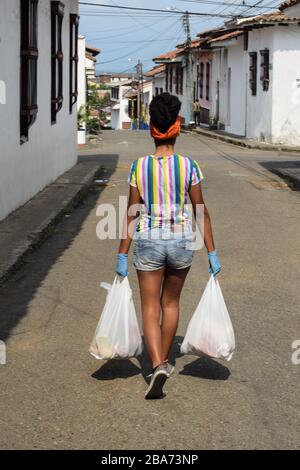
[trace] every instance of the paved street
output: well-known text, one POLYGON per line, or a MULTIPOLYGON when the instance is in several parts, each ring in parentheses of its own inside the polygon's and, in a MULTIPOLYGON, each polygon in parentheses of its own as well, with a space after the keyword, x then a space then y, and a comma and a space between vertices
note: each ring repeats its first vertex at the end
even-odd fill
MULTIPOLYGON (((185 134, 180 137, 178 149, 198 160, 205 176, 203 191, 212 218, 216 243, 224 269, 219 279, 236 332, 237 350, 231 363, 223 363, 179 354, 179 344, 208 279, 207 255, 204 250, 197 254, 182 296, 180 324, 172 356, 176 364, 176 372, 166 385, 167 398, 157 401, 144 401, 144 394, 149 366, 147 355, 130 361, 98 362, 87 352, 107 293, 99 287, 100 281, 113 281, 117 241, 99 241, 96 236, 97 206, 104 203, 118 204, 119 195, 127 194, 127 176, 131 161, 141 155, 152 151, 152 144, 147 132, 106 132, 101 145, 89 151, 82 151, 82 158, 96 159, 98 154, 104 159, 106 171, 102 176, 110 180, 106 187, 93 186, 85 200, 56 227, 52 235, 39 250, 27 257, 26 263, 0 291, 0 338, 7 344, 7 365, 0 367, 0 448, 23 449, 261 449, 300 448, 300 407, 299 398, 300 366, 291 364, 292 342, 300 338, 299 237, 300 203, 299 192, 293 191, 269 169, 273 164, 298 161, 299 156, 240 148, 199 136, 185 134)), ((140 306, 136 274, 131 267, 130 281, 139 318, 140 306)))

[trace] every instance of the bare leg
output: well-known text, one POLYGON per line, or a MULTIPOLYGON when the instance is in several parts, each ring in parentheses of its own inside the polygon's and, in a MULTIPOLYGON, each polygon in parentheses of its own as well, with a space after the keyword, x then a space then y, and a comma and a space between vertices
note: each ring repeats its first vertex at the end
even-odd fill
POLYGON ((165 268, 158 270, 149 272, 141 271, 137 271, 140 289, 141 300, 143 320, 143 328, 146 344, 152 363, 153 368, 163 363, 162 350, 162 339, 160 323, 160 315, 161 311, 160 298, 161 289, 165 268))
POLYGON ((177 331, 179 316, 179 304, 181 292, 187 275, 190 268, 179 270, 168 268, 165 274, 165 278, 161 295, 162 319, 161 333, 162 335, 162 356, 163 362, 167 362, 170 350, 177 331))

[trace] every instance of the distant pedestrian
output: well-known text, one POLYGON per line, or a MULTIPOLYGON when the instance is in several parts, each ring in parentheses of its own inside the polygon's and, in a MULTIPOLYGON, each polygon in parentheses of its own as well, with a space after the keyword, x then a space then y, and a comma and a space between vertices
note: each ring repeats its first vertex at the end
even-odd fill
POLYGON ((129 176, 130 190, 128 208, 126 233, 120 244, 116 272, 122 276, 128 276, 128 255, 133 235, 128 228, 136 218, 136 212, 140 212, 140 217, 136 227, 134 247, 134 265, 137 270, 141 297, 144 336, 153 367, 150 384, 146 392, 145 398, 161 398, 163 394, 163 385, 175 369, 169 362, 169 354, 177 329, 179 318, 179 301, 184 282, 192 264, 194 251, 190 244, 194 239, 190 214, 186 211, 186 202, 189 194, 195 214, 198 205, 204 205, 204 241, 208 252, 210 268, 214 276, 220 272, 221 266, 215 249, 209 213, 204 204, 201 187, 203 176, 198 163, 191 158, 175 153, 174 148, 176 140, 180 133, 181 125, 179 114, 181 104, 178 98, 166 92, 154 98, 150 106, 151 134, 154 139, 156 148, 155 153, 139 158, 133 162, 129 176), (130 213, 133 207, 141 204, 141 208, 130 213))
POLYGON ((196 126, 200 126, 201 114, 201 105, 199 100, 198 99, 194 101, 193 105, 194 119, 196 126))

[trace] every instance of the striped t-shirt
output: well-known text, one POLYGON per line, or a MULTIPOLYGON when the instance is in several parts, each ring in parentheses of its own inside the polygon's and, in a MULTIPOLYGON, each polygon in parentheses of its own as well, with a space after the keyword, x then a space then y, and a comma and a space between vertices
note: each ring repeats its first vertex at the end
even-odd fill
POLYGON ((128 180, 129 184, 137 188, 144 203, 141 209, 141 217, 137 229, 138 232, 144 232, 153 228, 165 228, 181 225, 191 224, 191 216, 186 206, 188 192, 191 185, 196 185, 202 181, 203 175, 197 162, 185 156, 175 154, 163 157, 155 157, 151 155, 139 158, 132 163, 128 180))

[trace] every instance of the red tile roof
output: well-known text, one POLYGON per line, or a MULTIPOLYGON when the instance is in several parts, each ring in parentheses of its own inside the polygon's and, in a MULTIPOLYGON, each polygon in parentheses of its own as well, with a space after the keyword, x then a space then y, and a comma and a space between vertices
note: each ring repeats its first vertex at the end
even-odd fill
POLYGON ((99 55, 101 51, 101 49, 93 47, 93 46, 86 45, 86 53, 87 53, 93 56, 94 57, 95 57, 99 55))
POLYGON ((235 30, 237 31, 232 31, 226 34, 219 36, 216 38, 209 40, 208 41, 209 44, 221 41, 228 40, 235 38, 244 34, 245 33, 241 30, 235 30))
POLYGON ((146 75, 144 76, 151 77, 155 76, 165 71, 165 65, 159 65, 153 68, 144 74, 146 75))
POLYGON ((203 32, 198 33, 197 36, 200 38, 202 38, 214 35, 220 33, 227 30, 225 26, 221 26, 223 27, 214 28, 210 30, 207 30, 203 32))
POLYGON ((300 3, 300 0, 288 0, 284 2, 279 6, 279 10, 282 11, 286 9, 291 7, 300 3))
POLYGON ((251 25, 259 24, 278 23, 284 22, 285 23, 291 22, 291 23, 295 22, 300 21, 300 17, 290 17, 279 11, 273 13, 260 15, 252 17, 246 18, 240 18, 236 20, 236 26, 251 25))
POLYGON ((184 53, 185 49, 186 48, 183 47, 179 48, 175 49, 177 50, 170 51, 166 53, 160 55, 152 59, 155 61, 164 60, 173 60, 177 58, 179 56, 184 53))

